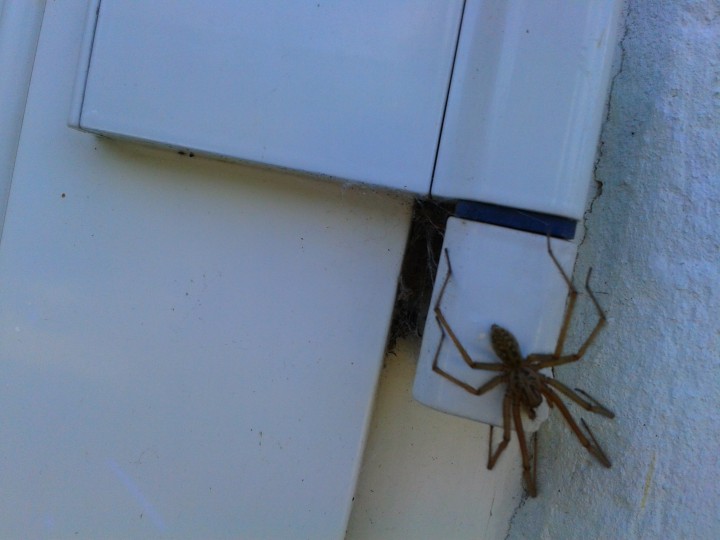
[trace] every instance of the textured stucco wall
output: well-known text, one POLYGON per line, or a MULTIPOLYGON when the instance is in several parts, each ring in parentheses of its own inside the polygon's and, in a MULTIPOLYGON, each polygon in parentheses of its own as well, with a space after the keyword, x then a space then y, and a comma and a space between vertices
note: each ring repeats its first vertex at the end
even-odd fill
MULTIPOLYGON (((626 13, 626 27, 618 53, 618 70, 614 81, 596 169, 597 195, 586 215, 586 232, 576 268, 576 281, 592 266, 595 289, 608 314, 609 326, 581 364, 555 370, 559 379, 589 391, 618 414, 613 422, 584 413, 614 463, 611 471, 598 466, 572 438, 556 413, 542 432, 539 480, 542 491, 538 499, 522 503, 514 515, 508 538, 720 538, 720 208, 720 2, 630 0, 626 13)), ((573 333, 576 345, 594 322, 591 310, 579 315, 573 333)))

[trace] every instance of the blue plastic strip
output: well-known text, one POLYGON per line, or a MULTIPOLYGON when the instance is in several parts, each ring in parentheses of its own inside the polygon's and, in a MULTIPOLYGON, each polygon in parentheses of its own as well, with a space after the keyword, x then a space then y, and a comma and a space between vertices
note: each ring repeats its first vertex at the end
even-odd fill
POLYGON ((455 216, 465 219, 487 223, 524 231, 545 235, 549 234, 554 237, 569 240, 574 238, 576 230, 576 221, 568 218, 496 205, 469 201, 459 201, 456 205, 455 216))

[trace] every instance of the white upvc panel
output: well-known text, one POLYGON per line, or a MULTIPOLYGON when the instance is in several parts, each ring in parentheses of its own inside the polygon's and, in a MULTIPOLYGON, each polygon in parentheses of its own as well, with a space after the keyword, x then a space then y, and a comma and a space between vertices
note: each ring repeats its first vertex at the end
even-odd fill
POLYGON ((377 378, 380 369, 410 216, 409 200, 387 194, 176 154, 96 137, 67 128, 66 122, 86 8, 85 1, 48 2, 35 61, 0 255, 0 479, 0 538, 341 538, 345 530, 377 378))
POLYGON ((580 219, 584 210, 605 105, 616 38, 617 21, 622 3, 618 0, 554 0, 550 1, 514 0, 500 2, 488 0, 467 0, 432 190, 433 196, 473 200, 580 219))
MULTIPOLYGON (((452 274, 440 306, 451 327, 474 361, 500 363, 489 345, 490 326, 496 324, 510 331, 517 339, 523 354, 554 352, 562 322, 568 290, 567 285, 548 253, 545 236, 454 218, 448 221, 444 245, 451 262, 452 274)), ((503 426, 502 406, 505 384, 480 396, 475 396, 431 370, 440 343, 441 331, 431 306, 423 334, 423 340, 413 393, 418 401, 439 410, 497 426, 503 426)), ((477 388, 498 373, 470 369, 450 339, 446 337, 439 352, 438 367, 477 388)), ((571 242, 552 239, 552 250, 567 274, 571 275, 577 247, 571 242)), ((439 266, 432 301, 434 307, 447 272, 447 264, 444 255, 439 266)), ((526 431, 536 431, 547 415, 547 405, 544 401, 533 422, 526 418, 524 424, 526 431)))
POLYGON ((82 129, 230 158, 424 194, 428 194, 463 6, 462 0, 424 0, 341 2, 294 1, 176 0, 135 1, 101 0, 92 41, 89 62, 81 61, 80 70, 87 70, 85 84, 78 86, 71 124, 82 129))
POLYGON ((16 154, 37 42, 40 31, 45 2, 41 0, 30 2, 26 0, 8 0, 0 2, 0 236, 15 163, 16 154))

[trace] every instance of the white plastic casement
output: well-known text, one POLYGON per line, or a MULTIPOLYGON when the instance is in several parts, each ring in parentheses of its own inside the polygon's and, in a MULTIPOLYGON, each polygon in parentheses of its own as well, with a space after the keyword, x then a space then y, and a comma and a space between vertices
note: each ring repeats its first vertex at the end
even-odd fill
POLYGON ((0 0, 0 75, 0 141, 0 237, 2 233, 2 226, 14 168, 16 154, 34 59, 35 51, 42 21, 45 1, 28 2, 24 0, 0 0))
POLYGON ((432 196, 477 201, 578 219, 584 211, 608 88, 621 1, 556 1, 512 0, 507 1, 467 0, 432 189, 432 196))
POLYGON ((469 0, 342 3, 214 1, 211 8, 199 0, 141 2, 112 0, 92 0, 69 124, 85 131, 157 144, 182 151, 206 154, 437 197, 476 201, 579 219, 582 214, 606 97, 620 2, 555 0, 546 2, 469 0))
POLYGON ((287 1, 182 0, 129 1, 97 0, 91 6, 70 121, 73 127, 110 136, 128 138, 232 160, 240 160, 427 195, 429 190, 463 5, 462 0, 422 0, 345 2, 287 1))

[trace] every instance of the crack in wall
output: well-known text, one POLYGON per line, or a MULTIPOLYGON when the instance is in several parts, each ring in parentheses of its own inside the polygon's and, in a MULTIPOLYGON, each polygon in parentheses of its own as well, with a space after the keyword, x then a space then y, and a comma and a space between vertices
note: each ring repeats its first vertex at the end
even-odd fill
POLYGON ((609 86, 606 113, 603 122, 603 129, 600 136, 596 158, 594 162, 592 175, 595 186, 595 191, 583 216, 583 237, 579 243, 579 247, 584 243, 586 236, 585 232, 587 229, 586 225, 595 203, 603 194, 604 182, 600 180, 598 171, 600 163, 604 156, 605 132, 605 128, 609 123, 613 108, 613 99, 615 92, 616 83, 623 72, 626 59, 626 49, 625 42, 629 34, 629 26, 627 22, 630 17, 632 10, 632 0, 628 0, 623 11, 620 24, 624 26, 622 36, 618 41, 618 45, 620 52, 620 57, 616 72, 612 75, 609 86))
POLYGON ((515 519, 520 510, 524 507, 529 497, 529 496, 524 489, 520 500, 518 504, 514 510, 510 518, 504 540, 509 540, 511 533, 512 527, 515 519))

